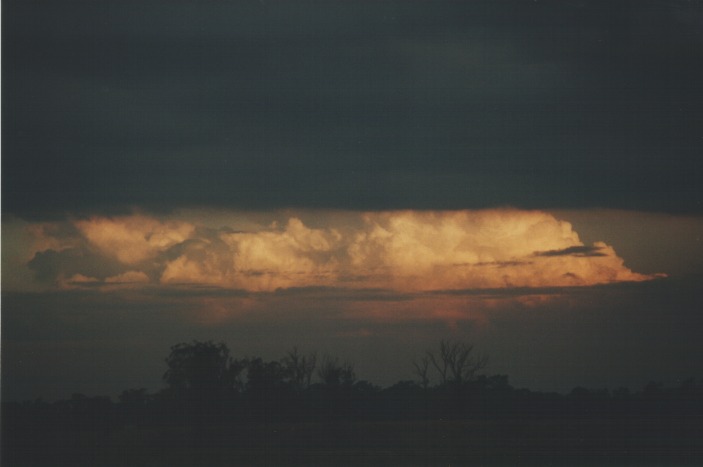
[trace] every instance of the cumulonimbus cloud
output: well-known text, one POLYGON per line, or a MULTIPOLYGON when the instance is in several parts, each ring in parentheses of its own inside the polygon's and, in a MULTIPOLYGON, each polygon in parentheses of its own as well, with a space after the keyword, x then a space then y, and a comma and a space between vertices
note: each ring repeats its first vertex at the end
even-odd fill
POLYGON ((34 267, 39 270, 43 263, 36 258, 67 249, 81 252, 80 262, 72 255, 52 255, 67 264, 52 264, 52 271, 37 270, 37 277, 52 275, 58 285, 73 287, 96 283, 111 287, 201 285, 260 292, 299 287, 329 287, 359 289, 388 289, 406 292, 448 290, 580 286, 653 279, 656 275, 639 274, 628 269, 612 247, 602 242, 584 246, 570 224, 544 212, 503 209, 471 211, 400 211, 364 213, 346 212, 315 213, 313 222, 303 222, 304 215, 290 215, 282 223, 270 222, 240 231, 231 226, 242 225, 235 212, 231 214, 232 223, 215 228, 187 217, 164 219, 143 215, 104 217, 70 221, 70 228, 31 228, 38 245, 51 245, 35 256, 34 267), (96 271, 95 263, 106 264, 104 271, 96 271), (80 264, 91 264, 91 271, 82 271, 80 264), (61 237, 51 235, 60 231, 61 237))

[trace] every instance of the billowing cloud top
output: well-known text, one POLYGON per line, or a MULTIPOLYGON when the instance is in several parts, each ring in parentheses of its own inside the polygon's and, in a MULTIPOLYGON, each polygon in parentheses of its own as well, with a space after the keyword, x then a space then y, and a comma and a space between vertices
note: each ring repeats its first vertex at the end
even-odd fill
POLYGON ((612 247, 600 242, 585 246, 570 224, 544 212, 503 209, 472 211, 310 212, 291 214, 276 213, 261 221, 261 215, 215 214, 189 212, 161 219, 140 214, 118 217, 98 217, 54 223, 33 224, 28 227, 34 241, 28 264, 36 279, 62 288, 79 287, 208 286, 257 292, 299 287, 378 288, 407 292, 417 291, 578 286, 652 279, 656 276, 636 273, 627 268, 612 247))

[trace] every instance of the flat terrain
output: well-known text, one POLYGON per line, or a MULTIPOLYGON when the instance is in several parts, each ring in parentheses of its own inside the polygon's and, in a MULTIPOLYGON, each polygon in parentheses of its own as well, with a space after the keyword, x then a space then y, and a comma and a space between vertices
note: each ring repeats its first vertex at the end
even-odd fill
POLYGON ((235 423, 225 427, 149 426, 126 426, 110 430, 43 430, 41 426, 31 431, 3 433, 3 467, 42 465, 63 466, 183 466, 292 465, 321 466, 335 465, 470 466, 534 465, 575 466, 703 465, 703 437, 699 430, 674 426, 648 426, 640 421, 635 427, 601 420, 551 420, 534 421, 509 420, 435 421, 343 422, 317 422, 235 423))

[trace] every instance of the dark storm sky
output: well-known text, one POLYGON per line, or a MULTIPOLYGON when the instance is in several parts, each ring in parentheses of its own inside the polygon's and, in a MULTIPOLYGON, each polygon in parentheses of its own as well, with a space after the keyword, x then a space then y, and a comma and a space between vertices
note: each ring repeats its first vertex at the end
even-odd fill
POLYGON ((239 208, 316 207, 363 209, 418 208, 446 209, 509 206, 524 208, 571 208, 600 207, 702 213, 703 153, 703 2, 657 1, 292 2, 267 0, 234 2, 86 1, 7 1, 3 2, 3 211, 25 217, 47 216, 57 211, 115 211, 132 205, 165 210, 174 206, 218 206, 239 208))

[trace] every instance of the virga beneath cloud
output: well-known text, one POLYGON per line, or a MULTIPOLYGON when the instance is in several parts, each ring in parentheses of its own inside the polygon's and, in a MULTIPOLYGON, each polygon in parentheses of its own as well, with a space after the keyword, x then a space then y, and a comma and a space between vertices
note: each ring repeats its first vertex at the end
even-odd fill
POLYGON ((256 292, 305 287, 329 287, 355 289, 386 289, 404 292, 450 290, 581 286, 653 279, 659 275, 639 274, 628 269, 612 247, 602 242, 584 245, 571 224, 545 212, 501 209, 495 210, 460 211, 319 212, 275 213, 266 221, 257 213, 257 224, 246 221, 247 229, 236 228, 244 224, 241 213, 218 214, 217 220, 227 224, 215 228, 208 222, 206 213, 185 213, 162 218, 140 214, 118 217, 100 217, 28 226, 35 241, 29 266, 43 280, 61 288, 83 287, 208 286, 256 292))

